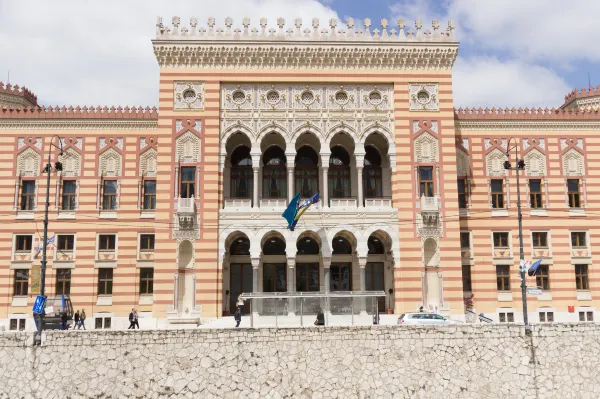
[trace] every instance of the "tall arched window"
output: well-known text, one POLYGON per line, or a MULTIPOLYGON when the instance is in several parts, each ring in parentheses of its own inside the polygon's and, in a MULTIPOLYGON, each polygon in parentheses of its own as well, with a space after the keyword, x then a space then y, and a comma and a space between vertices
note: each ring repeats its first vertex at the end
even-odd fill
POLYGON ((303 237, 298 240, 297 245, 297 255, 319 255, 320 251, 319 243, 311 237, 303 237))
POLYGON ((286 198, 287 194, 286 175, 286 159, 284 151, 279 146, 272 146, 267 149, 263 155, 263 193, 262 198, 286 198))
POLYGON ((331 149, 331 153, 329 167, 328 189, 330 198, 350 198, 351 192, 351 188, 350 157, 347 151, 342 146, 335 146, 331 149))
POLYGON ((250 256, 249 248, 250 250, 250 242, 248 238, 244 237, 239 237, 232 242, 230 246, 229 254, 235 256, 250 256))
POLYGON ((250 148, 246 146, 240 146, 233 151, 231 158, 231 197, 234 198, 246 198, 244 199, 252 198, 252 186, 253 182, 252 161, 250 154, 250 148))
POLYGON ((366 152, 365 157, 365 163, 363 175, 364 198, 382 198, 382 178, 381 157, 377 149, 372 146, 365 147, 366 152))
POLYGON ((309 198, 318 192, 318 187, 319 183, 318 176, 318 158, 317 154, 313 148, 309 146, 302 146, 297 152, 295 160, 295 191, 303 198, 309 198))

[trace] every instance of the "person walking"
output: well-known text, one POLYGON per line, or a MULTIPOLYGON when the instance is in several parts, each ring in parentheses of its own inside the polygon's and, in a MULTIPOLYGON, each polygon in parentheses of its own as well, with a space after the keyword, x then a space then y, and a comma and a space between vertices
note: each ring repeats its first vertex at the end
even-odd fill
POLYGON ((237 301, 236 305, 241 313, 243 313, 244 301, 241 297, 241 294, 240 294, 237 299, 237 301))
POLYGON ((73 329, 78 328, 79 328, 80 322, 80 317, 79 310, 77 310, 74 316, 74 325, 73 329))
POLYGON ((239 306, 238 306, 234 314, 234 319, 236 322, 236 328, 240 326, 241 320, 241 311, 239 306))
POLYGON ((135 317, 134 313, 135 309, 132 309, 132 310, 129 315, 129 319, 130 325, 128 328, 129 329, 134 329, 135 327, 135 317))
POLYGON ((134 323, 138 330, 139 328, 140 330, 139 323, 139 318, 138 311, 136 310, 134 310, 134 323))
POLYGON ((86 316, 85 311, 83 308, 79 318, 80 322, 80 325, 79 323, 78 330, 81 327, 83 327, 84 331, 86 329, 85 326, 85 322, 86 316))
POLYGON ((67 315, 66 311, 63 311, 61 314, 61 329, 63 330, 67 330, 67 315))

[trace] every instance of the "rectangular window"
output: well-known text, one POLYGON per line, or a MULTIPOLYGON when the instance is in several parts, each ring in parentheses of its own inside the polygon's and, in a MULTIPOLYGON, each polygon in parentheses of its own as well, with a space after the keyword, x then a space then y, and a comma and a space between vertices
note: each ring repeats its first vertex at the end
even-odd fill
POLYGON ((419 167, 419 185, 420 189, 419 196, 432 197, 434 196, 433 173, 433 167, 428 166, 426 167, 419 167))
POLYGON ((579 314, 579 321, 582 322, 594 322, 593 311, 580 311, 579 314))
POLYGON ((12 331, 25 331, 26 319, 18 319, 14 318, 16 319, 10 319, 10 325, 9 329, 12 331))
POLYGON ((182 167, 181 170, 180 198, 190 198, 195 195, 195 175, 196 167, 182 167))
POLYGON ((286 264, 274 264, 263 264, 263 292, 287 292, 287 275, 286 264))
POLYGON ((506 248, 509 246, 508 243, 508 232, 494 232, 493 235, 494 247, 499 248, 506 248))
POLYGON ((470 249, 470 233, 468 232, 461 232, 460 234, 460 238, 461 248, 464 249, 470 249))
POLYGON ((28 296, 29 274, 29 269, 16 269, 14 272, 14 277, 13 296, 28 296))
POLYGON ((508 322, 514 322, 514 313, 510 312, 500 312, 499 315, 499 322, 503 323, 508 322))
POLYGON ((589 290, 588 264, 577 264, 576 266, 575 264, 576 284, 576 289, 579 290, 589 290))
POLYGON ((20 209, 28 211, 34 210, 35 202, 35 181, 31 180, 26 181, 22 181, 20 209))
POLYGON ((572 247, 585 247, 587 246, 586 241, 586 232, 571 232, 571 243, 572 247))
POLYGON ((539 321, 542 322, 554 322, 554 316, 553 312, 549 311, 547 312, 539 312, 539 321))
POLYGON ((536 248, 546 248, 548 247, 547 236, 548 232, 533 232, 532 235, 533 247, 536 248))
POLYGON ((101 251, 114 251, 116 247, 116 235, 112 234, 105 234, 103 235, 99 235, 98 238, 98 249, 101 251))
POLYGON ((18 252, 30 252, 32 249, 32 240, 34 238, 30 235, 17 235, 16 238, 16 244, 15 251, 18 252))
POLYGON ((95 318, 95 328, 98 329, 110 329, 111 327, 111 318, 109 317, 99 317, 95 318))
POLYGON ((542 289, 542 290, 546 291, 550 290, 549 279, 549 269, 548 265, 540 265, 537 271, 536 276, 536 283, 537 287, 542 289))
POLYGON ((541 179, 529 179, 530 202, 530 207, 535 209, 539 208, 543 208, 542 193, 542 188, 541 179))
POLYGON ((462 265, 462 271, 463 291, 466 292, 471 292, 472 290, 471 270, 471 266, 469 265, 462 265))
POLYGON ((57 245, 57 250, 60 251, 73 251, 74 247, 74 235, 60 235, 58 236, 57 245))
POLYGON ((492 179, 491 182, 491 190, 492 208, 497 209, 505 208, 504 203, 504 196, 503 185, 504 181, 501 179, 492 179))
POLYGON ((140 268, 140 294, 144 295, 153 294, 153 284, 154 268, 140 268))
POLYGON ((152 210, 156 209, 156 180, 145 180, 143 184, 143 210, 152 210))
POLYGON ((112 295, 113 281, 113 268, 98 268, 98 295, 112 295))
POLYGON ((510 291, 510 282, 509 265, 496 265, 497 283, 497 291, 510 291))
POLYGON ((457 183, 458 183, 458 196, 459 208, 462 209, 466 209, 467 207, 467 198, 466 183, 465 179, 459 179, 457 183))
POLYGON ((102 210, 117 210, 117 180, 105 180, 103 183, 103 195, 102 210))
POLYGON ((568 195, 569 207, 574 208, 580 208, 581 204, 580 203, 579 179, 567 179, 567 189, 568 195))
POLYGON ((62 190, 62 201, 61 205, 63 210, 75 210, 76 204, 76 181, 63 181, 62 190))
POLYGON ((310 263, 306 264, 296 264, 296 292, 320 291, 320 287, 319 264, 317 263, 310 263))
POLYGON ((155 235, 153 234, 141 234, 140 237, 140 251, 142 251, 149 252, 154 250, 155 242, 155 235))
POLYGON ((71 269, 57 269, 56 282, 56 295, 70 295, 71 281, 71 269))

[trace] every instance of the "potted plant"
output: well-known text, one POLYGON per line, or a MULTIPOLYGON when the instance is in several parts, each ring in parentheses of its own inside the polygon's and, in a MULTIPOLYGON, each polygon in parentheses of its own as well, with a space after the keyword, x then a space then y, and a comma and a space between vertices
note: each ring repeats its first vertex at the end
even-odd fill
POLYGON ((390 298, 388 302, 387 314, 393 314, 394 311, 393 310, 391 307, 392 298, 393 290, 391 287, 388 292, 389 292, 390 296, 390 298))
POLYGON ((473 311, 472 310, 474 306, 474 295, 472 294, 469 296, 464 298, 465 309, 473 311))

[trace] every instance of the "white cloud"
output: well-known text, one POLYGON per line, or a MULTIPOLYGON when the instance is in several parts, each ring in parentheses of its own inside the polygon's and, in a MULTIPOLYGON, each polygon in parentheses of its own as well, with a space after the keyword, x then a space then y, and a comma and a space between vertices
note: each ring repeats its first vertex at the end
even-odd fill
POLYGON ((518 60, 501 61, 493 57, 477 57, 459 58, 455 64, 453 76, 453 87, 455 107, 465 106, 488 107, 543 107, 560 106, 569 90, 569 86, 563 79, 550 69, 537 65, 518 60))
POLYGON ((276 18, 282 16, 290 25, 295 17, 302 17, 307 26, 313 17, 320 17, 323 25, 329 18, 337 18, 336 13, 316 0, 204 0, 200 1, 186 0, 106 0, 100 1, 66 0, 55 2, 43 0, 0 0, 0 80, 5 81, 9 69, 12 84, 25 85, 37 94, 40 102, 49 105, 153 105, 157 104, 159 72, 150 40, 154 38, 156 17, 160 16, 170 25, 172 15, 180 16, 183 24, 188 25, 190 17, 195 16, 203 25, 211 15, 223 26, 225 17, 232 17, 239 26, 243 17, 250 17, 252 24, 258 26, 259 17, 267 17, 270 25, 275 25, 276 18))

